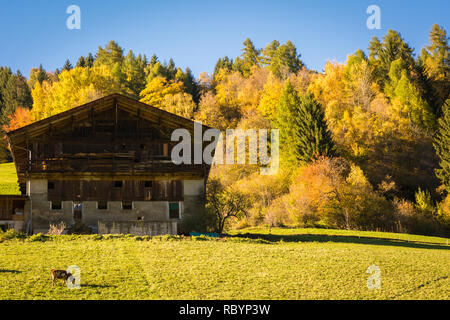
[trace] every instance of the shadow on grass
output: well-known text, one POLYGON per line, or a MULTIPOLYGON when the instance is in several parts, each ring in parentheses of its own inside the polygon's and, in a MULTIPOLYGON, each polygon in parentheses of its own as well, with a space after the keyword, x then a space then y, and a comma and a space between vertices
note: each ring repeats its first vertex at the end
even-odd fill
POLYGON ((228 235, 225 236, 230 237, 256 239, 262 239, 271 242, 277 242, 281 241, 288 242, 324 242, 347 243, 364 244, 375 245, 396 246, 414 248, 450 250, 450 246, 443 244, 413 241, 409 241, 405 240, 384 238, 364 237, 341 235, 330 235, 308 234, 279 235, 269 234, 260 234, 244 233, 246 234, 228 235))
POLYGON ((0 273, 10 273, 17 274, 22 273, 22 271, 16 270, 10 270, 4 269, 0 269, 0 273))
POLYGON ((92 288, 115 288, 118 286, 112 285, 108 285, 92 284, 81 284, 81 287, 92 288))
POLYGON ((445 280, 449 278, 448 276, 443 276, 426 282, 415 287, 409 290, 404 291, 398 294, 391 297, 390 298, 390 299, 394 299, 399 297, 405 294, 410 293, 416 290, 420 289, 424 287, 442 280, 445 280))

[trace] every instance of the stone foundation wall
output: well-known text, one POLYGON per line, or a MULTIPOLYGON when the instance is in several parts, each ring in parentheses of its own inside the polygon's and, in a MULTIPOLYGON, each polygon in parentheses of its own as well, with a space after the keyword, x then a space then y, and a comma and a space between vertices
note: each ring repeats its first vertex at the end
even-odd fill
POLYGON ((173 235, 177 235, 177 222, 157 221, 98 221, 98 234, 130 234, 142 236, 155 236, 168 234, 173 235))
MULTIPOLYGON (((82 213, 81 222, 92 228, 94 232, 101 232, 97 230, 99 220, 105 223, 114 222, 125 222, 124 227, 119 227, 127 234, 129 229, 127 226, 131 220, 134 223, 146 222, 165 223, 172 227, 166 227, 162 225, 153 225, 144 230, 156 230, 157 234, 167 229, 167 234, 172 234, 173 230, 183 232, 196 231, 191 222, 187 228, 182 228, 183 223, 187 227, 186 221, 195 221, 196 216, 200 214, 204 208, 204 180, 184 180, 184 201, 179 201, 180 213, 180 219, 169 219, 169 201, 133 201, 131 209, 123 209, 121 201, 108 201, 106 209, 99 209, 97 201, 81 201, 82 207, 82 213), (180 228, 177 227, 177 223, 180 223, 180 228), (175 228, 171 225, 175 222, 175 228)), ((63 222, 69 227, 75 223, 73 205, 73 201, 61 201, 61 209, 52 210, 52 203, 47 200, 47 180, 31 180, 28 184, 27 188, 30 193, 30 200, 26 201, 24 211, 25 228, 28 227, 30 219, 30 209, 32 206, 32 211, 33 229, 34 233, 47 233, 50 224, 56 224, 63 222)), ((135 229, 138 231, 142 229, 135 229)))

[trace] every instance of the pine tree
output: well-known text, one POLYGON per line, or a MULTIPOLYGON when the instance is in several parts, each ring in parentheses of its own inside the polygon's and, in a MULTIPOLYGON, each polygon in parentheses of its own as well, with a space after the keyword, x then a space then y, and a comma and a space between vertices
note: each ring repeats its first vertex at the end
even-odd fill
POLYGON ((103 50, 103 48, 99 46, 98 50, 96 54, 95 63, 101 65, 106 65, 110 67, 111 68, 113 68, 115 64, 121 65, 124 58, 123 55, 123 50, 119 45, 119 44, 114 41, 111 40, 108 44, 103 50))
POLYGON ((449 194, 450 192, 450 99, 447 100, 443 107, 443 113, 442 117, 438 121, 439 127, 435 137, 434 145, 436 152, 440 159, 440 167, 442 168, 436 170, 436 174, 442 182, 446 189, 449 194))
POLYGON ((446 31, 441 27, 435 23, 430 31, 429 40, 430 44, 422 49, 418 61, 418 72, 421 87, 423 88, 425 97, 439 118, 442 114, 442 106, 448 97, 448 93, 450 92, 450 81, 447 80, 450 75, 450 48, 446 31))
POLYGON ((336 150, 325 120, 322 108, 314 99, 311 95, 299 96, 288 79, 283 89, 278 108, 278 114, 274 128, 279 128, 281 156, 282 160, 288 167, 297 166, 302 163, 309 162, 321 156, 326 156, 330 157, 336 155, 336 150))
POLYGON ((251 67, 259 64, 260 60, 260 50, 256 49, 256 48, 251 40, 248 37, 243 43, 244 47, 242 51, 242 54, 240 58, 236 58, 235 63, 235 69, 240 71, 245 77, 249 76, 251 71, 251 67))
POLYGON ((51 80, 45 69, 43 67, 41 63, 39 67, 40 68, 32 68, 30 71, 29 79, 28 83, 30 88, 32 89, 36 83, 42 84, 43 81, 49 81, 51 80))
POLYGON ((288 167, 297 165, 296 148, 296 125, 294 116, 298 113, 297 109, 300 103, 300 98, 288 79, 283 89, 279 102, 277 116, 272 127, 279 130, 280 152, 282 162, 286 163, 287 168, 288 167))
POLYGON ((166 67, 167 76, 166 76, 168 80, 173 80, 175 78, 176 72, 176 67, 173 59, 171 58, 170 57, 169 63, 166 67))
POLYGON ((86 67, 86 60, 82 55, 77 62, 76 65, 76 67, 86 67))
POLYGON ((123 72, 125 73, 126 83, 126 87, 128 91, 134 98, 138 98, 141 91, 144 90, 146 83, 146 76, 145 74, 146 62, 139 53, 137 58, 130 49, 123 63, 123 72))
POLYGON ((1 120, 2 124, 6 124, 9 120, 9 115, 13 114, 18 107, 31 108, 32 104, 32 99, 31 92, 26 80, 18 70, 17 73, 12 75, 9 78, 2 92, 3 103, 4 105, 1 112, 1 120))
POLYGON ((333 157, 336 153, 336 149, 326 122, 322 108, 310 94, 300 97, 300 104, 298 109, 298 113, 295 118, 296 124, 296 139, 297 137, 296 147, 297 159, 301 162, 309 162, 321 156, 333 157))
POLYGON ((186 68, 184 73, 179 67, 175 76, 175 80, 180 81, 184 84, 185 92, 191 95, 195 103, 198 104, 200 97, 200 90, 199 85, 197 81, 191 71, 190 68, 186 68))
POLYGON ((297 49, 291 41, 288 41, 284 44, 280 46, 280 44, 278 41, 274 40, 262 51, 263 55, 261 59, 262 63, 268 66, 273 74, 280 78, 285 78, 290 73, 295 73, 299 71, 304 65, 300 58, 300 54, 297 53, 297 49))
POLYGON ((280 46, 280 44, 278 40, 274 40, 262 50, 262 54, 261 61, 264 66, 270 66, 277 53, 277 51, 280 46))
POLYGON ((150 60, 149 65, 150 66, 154 66, 158 61, 158 57, 154 54, 153 54, 150 60))
POLYGON ((89 53, 86 59, 86 66, 89 67, 93 67, 95 60, 92 54, 93 53, 89 53))
POLYGON ((387 34, 383 38, 383 42, 381 42, 375 37, 370 41, 369 50, 370 63, 375 67, 375 74, 377 77, 378 83, 382 89, 389 80, 388 75, 391 68, 391 64, 396 60, 401 59, 406 63, 406 67, 412 71, 415 67, 415 62, 412 56, 413 50, 402 38, 398 32, 390 29, 387 34))
POLYGON ((4 93, 6 89, 9 79, 14 75, 9 67, 0 67, 0 114, 1 114, 3 109, 5 106, 5 102, 4 93))
POLYGON ((231 71, 233 68, 233 63, 234 65, 233 59, 231 59, 227 56, 223 57, 225 58, 219 58, 215 66, 213 76, 213 78, 214 80, 221 69, 226 69, 224 70, 231 71))
POLYGON ((71 64, 69 59, 67 59, 62 69, 62 70, 69 71, 73 68, 72 64, 71 64))

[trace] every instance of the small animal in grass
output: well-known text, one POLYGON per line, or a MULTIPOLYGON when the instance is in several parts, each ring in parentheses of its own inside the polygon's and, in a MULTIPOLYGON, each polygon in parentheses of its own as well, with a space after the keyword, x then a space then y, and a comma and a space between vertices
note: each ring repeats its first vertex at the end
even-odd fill
POLYGON ((51 272, 52 285, 54 286, 56 282, 57 279, 61 279, 63 283, 67 281, 71 276, 72 278, 72 284, 76 283, 75 282, 75 278, 72 277, 72 274, 64 270, 57 270, 51 269, 50 274, 51 272))

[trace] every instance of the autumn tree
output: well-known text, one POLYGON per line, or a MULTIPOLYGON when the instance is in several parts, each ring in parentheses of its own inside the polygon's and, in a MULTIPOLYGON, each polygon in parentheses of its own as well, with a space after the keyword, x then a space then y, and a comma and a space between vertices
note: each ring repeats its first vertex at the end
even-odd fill
POLYGON ((9 115, 8 118, 9 122, 7 124, 3 125, 2 129, 6 132, 12 131, 27 125, 33 122, 31 116, 31 112, 29 108, 18 107, 13 114, 9 115))
POLYGON ((323 157, 316 160, 306 166, 299 168, 294 174, 289 194, 283 196, 282 201, 291 218, 292 225, 303 226, 325 225, 336 228, 372 230, 380 229, 389 230, 393 222, 393 213, 389 203, 384 197, 374 190, 361 169, 357 165, 353 164, 342 158, 327 158, 323 157))
POLYGON ((39 120, 94 100, 108 94, 114 93, 119 91, 121 85, 106 66, 98 66, 91 68, 76 67, 70 70, 61 72, 59 76, 59 81, 55 82, 43 81, 41 85, 38 81, 32 89, 33 107, 31 111, 33 121, 39 120))
POLYGON ((211 211, 216 217, 216 232, 222 233, 228 221, 232 219, 240 219, 247 214, 249 203, 245 196, 241 192, 229 187, 227 189, 218 179, 211 179, 207 187, 207 209, 211 211))
POLYGON ((159 108, 163 108, 164 99, 166 95, 173 95, 184 92, 184 88, 183 83, 179 82, 172 81, 168 81, 162 77, 156 77, 151 80, 140 94, 140 101, 148 104, 155 107, 159 108))
POLYGON ((283 82, 279 78, 272 74, 270 74, 267 79, 267 80, 264 84, 263 90, 261 94, 260 102, 258 108, 262 115, 271 121, 275 121, 277 116, 279 103, 283 90, 283 82))

